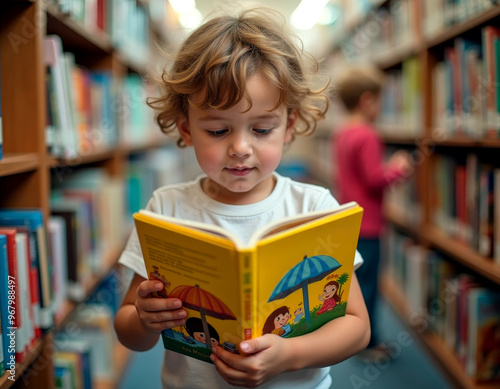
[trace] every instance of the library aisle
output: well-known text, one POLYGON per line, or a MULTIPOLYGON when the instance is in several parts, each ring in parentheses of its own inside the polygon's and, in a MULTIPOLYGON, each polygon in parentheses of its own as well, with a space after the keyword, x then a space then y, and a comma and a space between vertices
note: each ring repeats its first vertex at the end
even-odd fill
MULTIPOLYGON (((451 389, 452 387, 438 369, 431 358, 422 347, 418 339, 413 338, 407 327, 402 324, 390 306, 386 303, 384 299, 380 299, 380 309, 377 317, 381 331, 380 337, 394 351, 392 360, 381 360, 374 363, 366 363, 356 356, 333 367, 332 371, 334 383, 331 389, 357 389, 361 388, 380 389, 419 389, 423 388, 432 389, 451 389)), ((162 359, 163 345, 159 342, 154 348, 146 352, 134 352, 130 359, 128 367, 121 378, 121 382, 117 389, 136 389, 142 387, 147 383, 147 389, 161 389, 160 376, 160 370, 162 359)))

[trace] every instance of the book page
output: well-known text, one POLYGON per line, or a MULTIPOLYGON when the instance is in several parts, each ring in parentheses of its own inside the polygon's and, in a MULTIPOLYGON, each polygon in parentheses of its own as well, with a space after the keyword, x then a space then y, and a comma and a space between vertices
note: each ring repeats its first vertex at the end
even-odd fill
POLYGON ((258 241, 271 236, 294 228, 324 217, 328 215, 340 213, 353 208, 357 207, 357 203, 353 202, 349 202, 334 209, 326 210, 314 211, 307 213, 292 216, 270 223, 256 231, 250 240, 249 247, 254 247, 258 241))
POLYGON ((181 226, 193 228, 201 232, 229 240, 237 246, 241 246, 241 242, 239 240, 237 236, 230 231, 224 229, 218 226, 196 221, 188 220, 184 220, 176 218, 163 215, 149 211, 145 210, 140 210, 139 213, 155 219, 157 220, 166 222, 181 226))

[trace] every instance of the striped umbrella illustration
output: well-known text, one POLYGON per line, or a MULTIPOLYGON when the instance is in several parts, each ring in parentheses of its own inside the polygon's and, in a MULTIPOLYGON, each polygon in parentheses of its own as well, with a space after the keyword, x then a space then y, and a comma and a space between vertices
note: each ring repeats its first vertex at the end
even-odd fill
POLYGON ((308 285, 321 280, 327 275, 341 267, 341 264, 335 259, 326 255, 317 255, 310 257, 304 256, 303 260, 288 271, 280 280, 269 297, 268 302, 282 299, 286 297, 297 290, 302 289, 305 317, 307 323, 310 322, 308 285))
POLYGON ((188 285, 179 285, 170 292, 169 297, 178 298, 182 301, 185 308, 191 309, 200 312, 206 343, 207 349, 211 350, 210 334, 206 318, 207 315, 222 320, 236 320, 236 318, 228 306, 217 297, 211 293, 199 287, 199 285, 192 286, 188 285))

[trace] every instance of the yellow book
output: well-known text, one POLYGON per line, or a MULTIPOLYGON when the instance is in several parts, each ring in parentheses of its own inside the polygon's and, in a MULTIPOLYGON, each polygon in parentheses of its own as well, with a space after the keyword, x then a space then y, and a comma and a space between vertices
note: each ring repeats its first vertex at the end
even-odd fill
POLYGON ((216 226, 164 216, 143 210, 133 215, 149 279, 160 279, 166 287, 158 296, 179 298, 188 312, 187 324, 161 332, 165 348, 202 360, 210 362, 211 344, 217 343, 228 351, 237 353, 240 341, 270 333, 285 337, 295 337, 313 331, 329 321, 345 314, 363 210, 357 203, 351 202, 329 211, 316 211, 279 220, 256 231, 248 244, 244 245, 230 232, 216 226))

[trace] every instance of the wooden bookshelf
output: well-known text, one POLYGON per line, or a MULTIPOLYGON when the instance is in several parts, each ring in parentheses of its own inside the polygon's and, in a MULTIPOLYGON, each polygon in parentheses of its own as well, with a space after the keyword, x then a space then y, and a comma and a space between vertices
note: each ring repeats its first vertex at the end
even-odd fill
POLYGON ((493 389, 498 388, 498 383, 486 384, 477 384, 467 376, 462 366, 459 362, 454 354, 440 337, 429 330, 422 332, 421 329, 411 325, 409 319, 411 312, 408 306, 405 295, 394 281, 390 277, 382 276, 380 282, 380 290, 382 294, 405 324, 411 329, 414 336, 422 344, 429 354, 438 364, 443 372, 457 388, 466 389, 493 389))
MULTIPOLYGON (((142 73, 150 66, 154 66, 154 59, 142 54, 140 60, 128 54, 124 45, 117 46, 111 34, 77 20, 70 14, 59 9, 56 2, 41 0, 9 0, 0 2, 0 77, 3 129, 3 157, 0 161, 0 208, 40 208, 46 221, 51 213, 50 198, 53 173, 62 172, 69 175, 85 167, 101 167, 113 178, 124 179, 129 157, 134 154, 146 153, 170 143, 166 137, 153 138, 148 134, 140 145, 134 143, 126 145, 121 141, 111 146, 92 148, 92 152, 79 152, 77 157, 69 159, 57 157, 50 154, 46 145, 47 107, 47 93, 46 70, 44 59, 44 40, 47 35, 55 34, 61 37, 64 51, 73 53, 77 65, 88 70, 109 72, 114 81, 119 81, 131 73, 142 73)), ((17 388, 55 388, 53 359, 54 336, 62 327, 69 316, 77 307, 78 303, 68 301, 59 317, 56 325, 39 339, 33 349, 21 363, 16 364, 15 381, 8 380, 8 372, 0 377, 0 389, 17 388)), ((84 294, 87 298, 113 270, 125 243, 125 236, 123 242, 102 255, 102 268, 83 285, 84 294)), ((115 350, 116 379, 111 382, 95 384, 99 388, 115 388, 131 353, 119 344, 115 350)), ((152 48, 154 39, 164 41, 165 37, 158 36, 158 29, 144 33, 152 48)), ((149 1, 137 0, 137 7, 148 8, 149 1)), ((119 128, 118 137, 121 137, 123 129, 119 128)))
POLYGON ((4 177, 21 173, 30 172, 36 170, 40 164, 40 156, 35 153, 17 153, 15 154, 5 155, 0 161, 0 177, 4 177))
MULTIPOLYGON (((362 17, 344 33, 332 49, 329 67, 333 78, 336 70, 356 61, 371 60, 389 75, 401 74, 408 59, 416 59, 419 67, 419 77, 420 108, 418 112, 419 126, 413 137, 406 136, 411 128, 393 123, 404 123, 404 115, 389 117, 389 124, 379 123, 384 143, 388 146, 419 152, 424 156, 415 163, 415 187, 412 196, 399 204, 392 201, 385 204, 384 212, 389 226, 425 249, 429 249, 444 257, 458 271, 472 274, 483 284, 493 289, 500 289, 500 264, 493 259, 479 254, 472 238, 470 245, 449 235, 435 224, 438 184, 433 175, 439 157, 443 156, 458 164, 462 165, 469 154, 475 154, 481 164, 500 168, 497 150, 500 146, 500 138, 487 138, 484 133, 467 133, 461 128, 454 128, 444 136, 434 131, 439 126, 436 111, 435 71, 439 63, 444 62, 447 49, 455 49, 456 39, 462 37, 478 41, 482 38, 482 29, 487 25, 498 26, 500 22, 500 4, 493 2, 486 8, 459 20, 449 21, 438 29, 435 25, 426 24, 424 4, 435 6, 435 2, 424 0, 413 0, 411 5, 416 16, 420 18, 416 26, 408 25, 412 30, 412 40, 399 45, 388 44, 386 37, 375 37, 376 31, 369 37, 370 46, 381 48, 372 54, 373 49, 366 47, 357 57, 351 58, 353 50, 346 50, 357 32, 368 31, 363 24, 368 20, 362 17), (421 214, 416 220, 413 215, 418 209, 421 214), (416 198, 418 204, 411 203, 416 198)), ((500 387, 498 383, 479 385, 469 378, 453 351, 438 334, 426 332, 422 333, 410 325, 408 304, 406 297, 394 280, 384 275, 381 285, 383 294, 409 327, 450 379, 457 387, 471 389, 500 387)), ((322 153, 325 134, 317 138, 316 149, 310 153, 325 161, 332 156, 322 153)), ((386 1, 374 6, 372 12, 388 10, 392 2, 386 1)), ((402 93, 414 93, 413 89, 402 93)), ((466 4, 467 0, 455 3, 466 4)), ((321 166, 314 161, 312 166, 321 166)), ((494 207, 500 207, 496 202, 494 207)), ((407 270, 397 269, 402 272, 407 270)))

